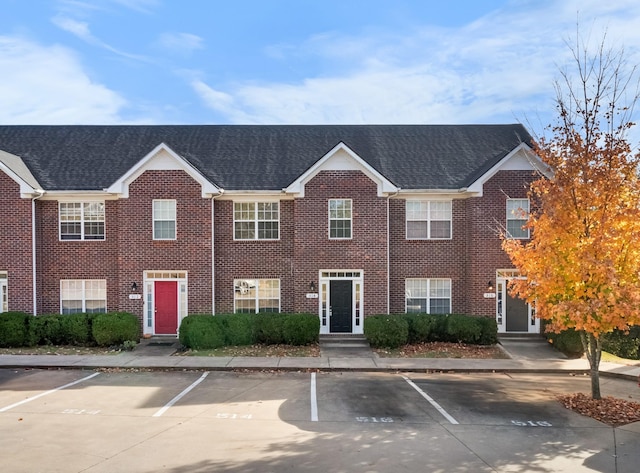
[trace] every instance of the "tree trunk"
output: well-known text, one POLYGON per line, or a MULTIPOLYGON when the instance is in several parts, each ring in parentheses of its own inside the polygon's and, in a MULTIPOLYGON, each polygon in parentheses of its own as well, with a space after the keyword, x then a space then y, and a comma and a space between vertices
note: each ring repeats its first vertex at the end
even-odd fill
POLYGON ((601 395, 599 377, 599 366, 601 358, 601 342, 600 338, 596 338, 593 334, 581 331, 580 334, 584 350, 590 365, 591 388, 592 394, 592 398, 597 400, 601 399, 601 395))

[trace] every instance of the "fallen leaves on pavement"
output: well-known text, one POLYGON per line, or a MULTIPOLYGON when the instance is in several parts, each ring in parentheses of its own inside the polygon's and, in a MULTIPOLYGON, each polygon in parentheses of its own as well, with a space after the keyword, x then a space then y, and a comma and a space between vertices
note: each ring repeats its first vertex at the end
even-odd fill
POLYGON ((375 349, 375 352, 382 357, 405 358, 465 358, 488 359, 505 359, 509 357, 497 346, 470 345, 459 343, 437 342, 425 342, 420 343, 405 345, 396 349, 375 349))

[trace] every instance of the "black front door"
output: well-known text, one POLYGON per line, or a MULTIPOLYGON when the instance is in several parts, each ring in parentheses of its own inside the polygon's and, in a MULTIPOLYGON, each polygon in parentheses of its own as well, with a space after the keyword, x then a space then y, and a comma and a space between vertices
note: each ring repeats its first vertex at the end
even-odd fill
POLYGON ((329 291, 331 313, 330 322, 330 333, 352 333, 352 281, 332 280, 330 283, 330 293, 329 291))
POLYGON ((528 305, 524 300, 513 297, 507 293, 506 300, 506 332, 528 332, 528 321, 529 317, 528 312, 528 305))

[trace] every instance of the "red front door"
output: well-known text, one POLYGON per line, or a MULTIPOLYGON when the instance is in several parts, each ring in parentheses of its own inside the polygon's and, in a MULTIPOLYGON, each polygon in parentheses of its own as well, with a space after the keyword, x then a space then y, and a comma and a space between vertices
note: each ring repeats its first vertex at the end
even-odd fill
POLYGON ((173 335, 177 334, 178 320, 178 283, 173 281, 155 281, 154 286, 155 310, 155 334, 169 334, 173 335))

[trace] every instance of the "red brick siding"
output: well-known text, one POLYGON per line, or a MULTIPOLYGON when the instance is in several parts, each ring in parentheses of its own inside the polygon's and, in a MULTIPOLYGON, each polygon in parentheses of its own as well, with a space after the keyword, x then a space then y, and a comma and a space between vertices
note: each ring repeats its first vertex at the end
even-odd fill
MULTIPOLYGON (((279 205, 280 217, 279 240, 234 240, 234 202, 230 200, 216 200, 215 205, 215 241, 214 245, 216 264, 215 273, 216 313, 231 313, 234 309, 234 279, 279 279, 281 291, 281 312, 294 312, 293 289, 294 280, 292 272, 293 234, 293 201, 281 201, 279 205)), ((262 201, 258 196, 256 202, 262 201)))
POLYGON ((391 199, 390 221, 391 259, 390 257, 391 313, 403 313, 405 309, 405 278, 444 278, 451 279, 452 304, 452 311, 460 313, 468 312, 466 288, 468 284, 466 267, 467 241, 467 205, 465 200, 453 200, 452 205, 452 238, 448 240, 406 240, 406 199, 391 199))
POLYGON ((537 178, 531 171, 501 171, 484 184, 483 197, 468 199, 469 215, 468 235, 469 247, 467 266, 467 270, 469 274, 469 284, 466 296, 470 305, 470 312, 477 315, 495 316, 495 299, 486 299, 482 296, 487 290, 487 283, 491 280, 495 291, 496 269, 514 268, 508 257, 501 247, 500 232, 506 225, 506 199, 511 198, 527 198, 529 183, 537 178))
POLYGON ((5 173, 0 171, 0 271, 8 272, 8 310, 33 313, 32 288, 32 266, 31 199, 21 199, 19 185, 5 173))
POLYGON ((387 312, 387 200, 377 196, 377 186, 365 174, 355 171, 322 171, 305 185, 305 197, 295 201, 295 226, 294 261, 293 270, 296 282, 295 291, 295 310, 318 313, 318 301, 314 299, 305 299, 305 293, 309 292, 309 282, 313 281, 318 288, 318 271, 327 269, 332 270, 363 270, 364 277, 363 292, 364 316, 387 312), (330 240, 328 236, 328 201, 333 198, 342 199, 352 199, 352 240, 330 240))
POLYGON ((146 171, 129 186, 129 198, 119 200, 116 219, 119 223, 116 239, 118 246, 117 260, 118 268, 118 279, 115 290, 119 309, 135 313, 142 317, 143 305, 142 300, 128 299, 131 283, 136 282, 141 294, 144 271, 186 271, 188 275, 188 313, 212 313, 211 242, 211 200, 202 198, 200 185, 184 172, 175 170, 166 171, 146 171), (153 240, 153 203, 154 199, 176 199, 176 240, 153 240))

